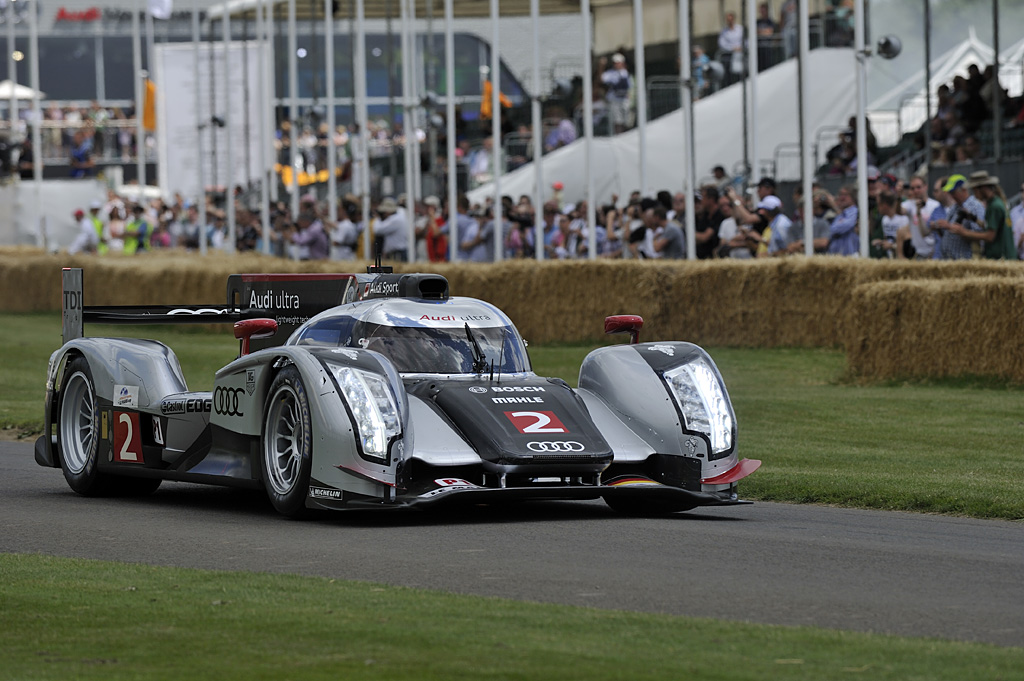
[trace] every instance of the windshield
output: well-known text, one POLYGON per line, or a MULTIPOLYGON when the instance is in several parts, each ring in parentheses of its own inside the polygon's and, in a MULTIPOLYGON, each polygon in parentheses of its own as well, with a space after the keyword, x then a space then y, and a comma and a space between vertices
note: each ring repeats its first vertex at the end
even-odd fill
MULTIPOLYGON (((352 334, 352 345, 376 351, 388 357, 401 373, 473 373, 474 350, 471 338, 464 327, 433 328, 421 327, 399 327, 366 323, 357 325, 352 334)), ((530 370, 529 360, 517 333, 510 327, 472 328, 472 334, 483 353, 486 370, 504 373, 516 373, 530 370)))

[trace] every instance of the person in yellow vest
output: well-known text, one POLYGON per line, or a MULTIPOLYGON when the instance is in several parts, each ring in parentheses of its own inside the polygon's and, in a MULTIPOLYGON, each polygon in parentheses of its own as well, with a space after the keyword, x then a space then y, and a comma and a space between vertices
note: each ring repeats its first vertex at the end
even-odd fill
POLYGON ((98 199, 91 202, 89 210, 89 220, 93 225, 96 231, 98 242, 96 249, 97 254, 106 254, 109 250, 107 239, 105 235, 104 225, 100 216, 100 211, 104 205, 98 199))
POLYGON ((132 219, 127 222, 124 227, 124 254, 133 254, 139 251, 143 251, 148 250, 148 242, 150 230, 149 226, 144 216, 144 210, 143 206, 139 204, 135 204, 132 209, 133 215, 132 219))

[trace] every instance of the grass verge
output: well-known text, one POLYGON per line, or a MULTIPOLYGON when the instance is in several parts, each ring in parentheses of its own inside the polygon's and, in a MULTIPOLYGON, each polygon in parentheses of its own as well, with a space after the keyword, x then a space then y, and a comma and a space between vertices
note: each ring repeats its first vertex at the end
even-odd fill
POLYGON ((1022 679, 1024 649, 805 628, 793 628, 520 602, 379 585, 283 575, 215 572, 24 555, 0 555, 0 624, 5 633, 0 678, 5 679, 334 679, 476 679, 729 679, 760 680, 865 678, 903 680, 1022 679))

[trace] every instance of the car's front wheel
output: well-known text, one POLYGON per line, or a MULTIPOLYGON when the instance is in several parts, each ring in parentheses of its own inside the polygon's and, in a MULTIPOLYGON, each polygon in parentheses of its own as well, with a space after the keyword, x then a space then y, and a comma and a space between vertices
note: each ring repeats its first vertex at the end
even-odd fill
POLYGON ((312 432, 308 396, 298 370, 292 366, 287 366, 279 373, 271 385, 265 411, 264 430, 262 453, 262 468, 264 484, 271 503, 277 511, 288 517, 297 518, 306 514, 305 500, 310 478, 312 447, 312 432))

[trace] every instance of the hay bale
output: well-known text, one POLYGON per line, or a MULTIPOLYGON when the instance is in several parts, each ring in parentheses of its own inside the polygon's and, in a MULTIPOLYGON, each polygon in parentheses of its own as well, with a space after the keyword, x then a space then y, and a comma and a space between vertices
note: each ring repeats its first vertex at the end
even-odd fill
POLYGON ((976 278, 915 281, 878 282, 859 285, 853 292, 852 312, 857 322, 846 337, 845 348, 851 373, 864 379, 906 379, 932 377, 991 376, 1024 383, 1024 340, 1016 313, 1024 302, 1024 280, 998 276, 981 276, 976 278))
MULTIPOLYGON (((599 342, 603 336, 603 318, 611 314, 639 314, 645 318, 644 340, 682 339, 706 345, 746 347, 855 347, 863 331, 867 311, 864 285, 913 281, 956 282, 978 279, 999 279, 1014 283, 1024 279, 1024 269, 1017 263, 979 261, 949 262, 867 261, 855 258, 797 257, 740 261, 506 261, 498 264, 440 263, 395 264, 395 272, 435 272, 449 279, 451 294, 481 298, 506 311, 528 339, 541 343, 599 342)), ((7 311, 55 310, 60 308, 60 268, 70 266, 84 268, 87 305, 143 304, 218 304, 225 301, 227 276, 237 273, 365 272, 366 262, 299 262, 249 253, 232 255, 212 252, 205 257, 180 251, 154 252, 131 256, 50 255, 36 248, 0 248, 0 309, 7 311)), ((904 296, 926 295, 920 286, 907 289, 904 296)))

